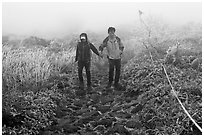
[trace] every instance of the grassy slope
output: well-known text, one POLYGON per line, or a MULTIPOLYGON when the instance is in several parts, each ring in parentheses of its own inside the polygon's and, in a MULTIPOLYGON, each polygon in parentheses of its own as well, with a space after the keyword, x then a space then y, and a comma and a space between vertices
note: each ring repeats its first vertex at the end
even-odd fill
MULTIPOLYGON (((50 76, 48 80, 40 86, 30 88, 30 87, 19 88, 7 91, 3 91, 3 125, 3 134, 199 134, 196 128, 185 114, 172 94, 171 89, 164 74, 160 63, 163 56, 158 60, 153 54, 155 61, 153 65, 149 60, 149 56, 147 52, 143 52, 129 61, 123 68, 121 79, 121 83, 127 87, 123 91, 108 90, 104 90, 108 80, 107 68, 102 69, 103 65, 98 67, 93 64, 92 69, 92 79, 94 88, 92 92, 85 92, 78 89, 77 80, 77 65, 72 65, 66 69, 72 70, 65 73, 50 76)), ((187 68, 170 65, 166 67, 172 83, 176 90, 178 95, 185 107, 199 125, 202 121, 202 87, 201 83, 202 77, 201 72, 188 67, 187 68)), ((183 64, 187 63, 184 59, 183 64)), ((184 58, 188 58, 187 54, 184 58)))

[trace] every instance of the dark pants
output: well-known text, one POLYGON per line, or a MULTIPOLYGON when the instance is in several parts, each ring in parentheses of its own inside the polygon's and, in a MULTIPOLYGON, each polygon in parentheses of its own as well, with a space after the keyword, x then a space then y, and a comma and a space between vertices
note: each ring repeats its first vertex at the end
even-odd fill
POLYGON ((82 73, 84 67, 85 67, 87 79, 87 86, 90 86, 91 84, 91 80, 90 65, 90 61, 79 61, 78 64, 78 73, 80 84, 84 83, 83 82, 83 78, 82 73))
POLYGON ((121 63, 121 59, 109 59, 109 84, 111 84, 113 80, 114 70, 115 68, 115 83, 113 84, 118 84, 120 76, 121 63))

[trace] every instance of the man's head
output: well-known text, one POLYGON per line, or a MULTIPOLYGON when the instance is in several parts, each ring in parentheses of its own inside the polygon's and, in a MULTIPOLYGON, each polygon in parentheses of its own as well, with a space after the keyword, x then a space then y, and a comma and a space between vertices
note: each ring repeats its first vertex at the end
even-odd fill
POLYGON ((113 27, 109 27, 108 29, 108 33, 110 37, 113 37, 115 34, 116 29, 113 27))
POLYGON ((87 34, 85 33, 81 33, 80 38, 80 39, 82 42, 86 42, 87 40, 87 34))

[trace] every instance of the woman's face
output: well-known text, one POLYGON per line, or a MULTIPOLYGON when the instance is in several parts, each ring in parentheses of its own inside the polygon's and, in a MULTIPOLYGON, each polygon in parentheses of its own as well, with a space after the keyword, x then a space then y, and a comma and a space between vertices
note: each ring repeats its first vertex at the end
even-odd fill
POLYGON ((85 42, 86 41, 86 37, 85 36, 81 36, 80 38, 82 42, 85 42))

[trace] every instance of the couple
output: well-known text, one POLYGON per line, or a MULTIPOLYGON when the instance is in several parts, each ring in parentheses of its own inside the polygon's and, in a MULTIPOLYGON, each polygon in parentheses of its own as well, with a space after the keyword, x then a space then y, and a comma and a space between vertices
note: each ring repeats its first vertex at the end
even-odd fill
POLYGON ((123 52, 124 47, 119 37, 118 38, 115 34, 116 29, 114 27, 110 27, 109 26, 108 31, 109 36, 105 38, 103 42, 99 48, 100 54, 93 44, 89 43, 86 33, 82 33, 80 36, 80 42, 78 42, 76 52, 76 57, 75 62, 79 61, 78 62, 78 72, 80 88, 84 90, 84 86, 82 73, 84 66, 86 70, 87 82, 87 86, 88 90, 92 90, 91 83, 90 63, 91 59, 91 50, 96 54, 102 58, 103 57, 102 54, 103 49, 106 48, 108 53, 109 67, 109 80, 108 84, 106 88, 111 88, 113 80, 114 70, 115 69, 116 69, 115 76, 115 80, 114 85, 115 89, 120 89, 121 87, 121 85, 119 83, 120 72, 121 64, 121 56, 123 52))

